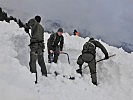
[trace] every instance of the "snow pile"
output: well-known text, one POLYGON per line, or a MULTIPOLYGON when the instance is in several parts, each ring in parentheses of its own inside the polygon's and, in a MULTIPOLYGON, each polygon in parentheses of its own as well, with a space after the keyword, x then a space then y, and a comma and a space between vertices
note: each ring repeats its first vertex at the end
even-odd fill
POLYGON ((0 62, 0 99, 3 100, 37 100, 38 97, 37 96, 35 92, 33 86, 34 88, 33 80, 31 74, 30 75, 29 70, 20 64, 18 59, 14 58, 17 57, 18 53, 14 50, 15 46, 12 41, 13 41, 12 39, 13 37, 25 33, 21 30, 17 28, 19 27, 14 23, 13 22, 10 24, 0 22, 0 55, 1 53, 0 62))
MULTIPOLYGON (((0 61, 0 99, 3 100, 60 100, 127 100, 133 100, 133 85, 132 87, 133 81, 133 67, 132 63, 133 53, 129 54, 125 52, 120 48, 120 49, 113 47, 101 41, 101 42, 107 49, 110 55, 115 54, 117 55, 108 60, 97 63, 97 74, 99 86, 95 86, 91 83, 91 79, 89 69, 87 68, 83 70, 84 74, 84 78, 80 78, 80 76, 74 71, 79 67, 76 63, 77 57, 81 54, 82 46, 90 38, 82 38, 73 36, 69 36, 67 33, 63 33, 65 41, 64 48, 64 52, 68 53, 70 57, 71 64, 68 64, 67 60, 67 56, 62 54, 59 58, 58 64, 51 64, 51 68, 47 61, 47 39, 49 38, 49 34, 45 33, 45 51, 44 55, 47 68, 50 68, 51 72, 55 70, 61 74, 56 77, 55 78, 54 74, 48 75, 48 78, 41 76, 40 69, 37 65, 38 71, 39 81, 38 85, 34 85, 34 77, 29 71, 28 63, 29 59, 29 49, 28 45, 29 43, 29 39, 28 35, 13 22, 9 24, 4 22, 0 22, 0 52, 1 56, 0 61), (75 76, 75 80, 71 80, 67 79, 71 76, 75 76), (62 76, 65 75, 65 77, 62 76)), ((97 60, 103 58, 104 56, 100 49, 97 49, 97 60)))

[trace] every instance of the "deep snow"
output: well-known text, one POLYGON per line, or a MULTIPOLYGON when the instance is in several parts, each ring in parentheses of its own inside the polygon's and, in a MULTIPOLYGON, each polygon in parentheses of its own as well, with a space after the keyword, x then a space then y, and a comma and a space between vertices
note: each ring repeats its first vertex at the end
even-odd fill
MULTIPOLYGON (((60 55, 58 64, 51 64, 50 72, 52 72, 55 70, 61 74, 56 77, 52 74, 47 77, 42 77, 40 72, 40 68, 38 65, 39 82, 36 86, 34 83, 34 76, 30 73, 28 64, 29 58, 29 49, 28 45, 29 43, 29 39, 28 34, 24 33, 23 27, 21 30, 13 21, 9 24, 5 22, 0 22, 0 55, 1 53, 0 60, 0 100, 132 100, 133 98, 133 85, 132 87, 133 81, 133 67, 132 63, 133 53, 130 54, 125 52, 123 49, 110 46, 102 41, 101 42, 107 49, 110 55, 112 54, 116 54, 116 56, 111 58, 108 60, 97 63, 97 74, 99 86, 95 86, 91 83, 91 79, 89 69, 87 68, 83 70, 84 74, 84 78, 80 78, 80 75, 76 74, 75 69, 79 68, 76 62, 77 57, 81 54, 82 47, 85 42, 88 41, 89 37, 84 39, 80 37, 70 36, 66 33, 63 34, 65 38, 64 51, 68 53, 70 56, 71 65, 68 64, 66 55, 60 55), (68 79, 69 75, 77 77, 73 81, 68 79), (64 75, 67 77, 65 78, 61 77, 64 75)), ((46 44, 48 37, 49 39, 49 34, 45 33, 45 51, 44 55, 47 68, 48 70, 50 66, 47 62, 47 48, 46 44)), ((97 49, 97 60, 103 58, 104 56, 100 49, 97 49)))

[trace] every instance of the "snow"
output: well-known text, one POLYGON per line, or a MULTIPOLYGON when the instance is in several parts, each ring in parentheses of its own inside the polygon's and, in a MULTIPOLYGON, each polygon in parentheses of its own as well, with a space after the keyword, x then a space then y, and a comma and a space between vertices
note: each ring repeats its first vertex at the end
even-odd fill
MULTIPOLYGON (((63 33, 65 41, 64 48, 64 52, 68 53, 70 57, 70 64, 68 64, 67 57, 66 55, 60 54, 58 64, 48 64, 47 59, 47 39, 49 38, 49 34, 45 32, 45 51, 44 55, 47 68, 51 72, 53 73, 55 70, 61 74, 56 77, 52 74, 49 74, 47 78, 42 76, 41 75, 40 68, 37 64, 38 75, 39 79, 39 84, 34 84, 34 75, 30 73, 28 64, 29 58, 29 51, 30 51, 28 46, 29 42, 29 35, 24 32, 23 28, 20 29, 13 21, 9 24, 5 22, 0 22, 0 60, 0 100, 127 100, 133 100, 133 67, 132 63, 133 53, 127 53, 121 48, 112 47, 105 43, 99 40, 107 49, 110 55, 115 54, 117 55, 108 60, 97 63, 97 74, 99 86, 95 86, 91 83, 91 79, 89 69, 87 68, 83 70, 84 74, 83 78, 80 78, 80 75, 75 72, 78 67, 76 60, 81 53, 82 47, 85 42, 88 41, 89 37, 85 38, 77 37, 73 36, 69 36, 68 33, 63 33), (75 80, 71 80, 67 79, 71 76, 75 76, 75 80), (62 76, 65 75, 65 77, 62 76)), ((104 56, 100 49, 97 49, 97 60, 103 58, 104 56)))

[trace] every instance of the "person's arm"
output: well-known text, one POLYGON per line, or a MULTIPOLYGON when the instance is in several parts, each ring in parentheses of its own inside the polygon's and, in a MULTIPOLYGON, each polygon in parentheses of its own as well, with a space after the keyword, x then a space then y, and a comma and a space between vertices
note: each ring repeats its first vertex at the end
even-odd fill
POLYGON ((49 50, 53 50, 54 40, 55 36, 55 32, 54 34, 51 34, 49 40, 49 45, 48 43, 49 47, 49 50))
POLYGON ((29 30, 30 28, 27 22, 24 26, 24 29, 26 33, 29 33, 29 30))
POLYGON ((60 51, 64 50, 63 49, 64 41, 64 37, 62 35, 60 43, 60 51))
POLYGON ((106 49, 99 41, 95 41, 96 47, 99 47, 101 50, 105 55, 105 59, 108 59, 109 58, 108 53, 106 49))
POLYGON ((32 27, 37 23, 35 19, 30 19, 27 24, 29 27, 32 27))
POLYGON ((18 24, 20 28, 24 27, 24 26, 23 22, 19 19, 18 24))
POLYGON ((31 19, 28 21, 29 22, 25 24, 25 32, 28 33, 29 33, 29 29, 31 29, 36 23, 35 19, 31 19))

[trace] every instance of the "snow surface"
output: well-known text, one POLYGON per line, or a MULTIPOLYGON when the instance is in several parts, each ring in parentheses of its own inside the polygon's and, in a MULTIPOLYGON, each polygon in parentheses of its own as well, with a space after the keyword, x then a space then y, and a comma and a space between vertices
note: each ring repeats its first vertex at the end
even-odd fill
MULTIPOLYGON (((20 29, 13 21, 9 24, 5 22, 0 22, 0 78, 0 100, 133 100, 133 67, 132 63, 133 53, 126 53, 123 49, 110 46, 102 41, 101 42, 107 49, 110 55, 115 54, 117 55, 108 60, 97 63, 97 74, 99 86, 95 86, 91 83, 91 79, 89 69, 87 68, 83 70, 84 74, 83 78, 79 78, 81 77, 75 71, 78 67, 76 60, 81 53, 82 48, 83 44, 90 38, 84 38, 86 39, 80 37, 70 36, 66 33, 63 34, 65 38, 64 51, 68 53, 70 57, 70 64, 68 64, 66 55, 60 54, 58 64, 53 64, 49 65, 47 61, 47 48, 46 44, 48 37, 49 39, 49 34, 45 33, 45 51, 44 55, 46 64, 48 70, 53 73, 55 70, 61 74, 56 77, 55 78, 54 74, 49 74, 47 78, 42 76, 40 72, 40 67, 37 65, 39 79, 39 83, 35 86, 34 81, 35 80, 34 75, 30 73, 28 64, 29 60, 29 49, 28 45, 29 43, 29 39, 28 34, 24 32, 23 28, 20 29), (71 80, 67 79, 71 76, 75 76, 76 78, 75 80, 71 80), (62 76, 65 75, 65 78, 62 76)), ((100 49, 97 49, 97 60, 103 58, 104 56, 100 49)))

